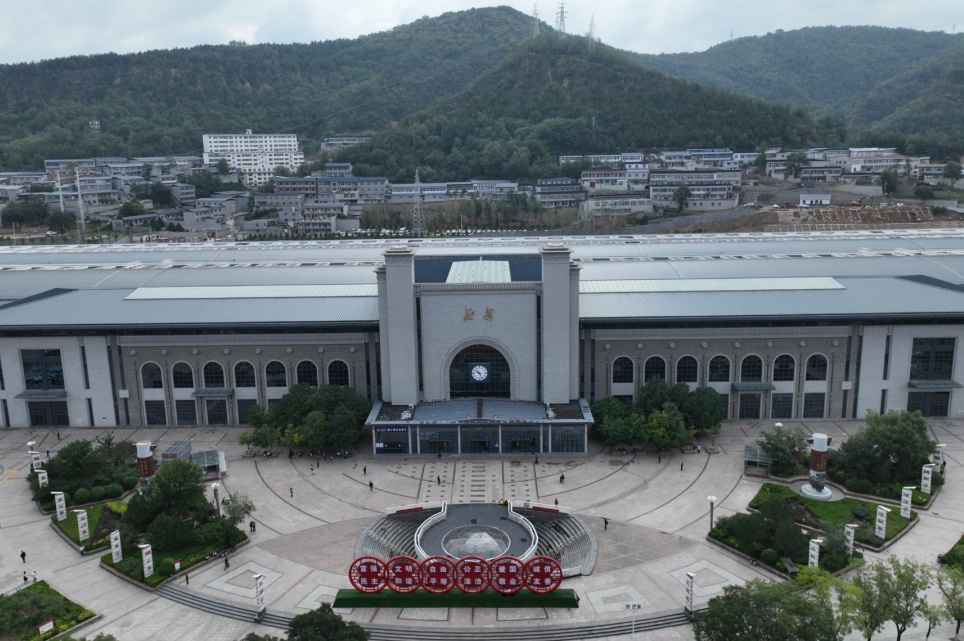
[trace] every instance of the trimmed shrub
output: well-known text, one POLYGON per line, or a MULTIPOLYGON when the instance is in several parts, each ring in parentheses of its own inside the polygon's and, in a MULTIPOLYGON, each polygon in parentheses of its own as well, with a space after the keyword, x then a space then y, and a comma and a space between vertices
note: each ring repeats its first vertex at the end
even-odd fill
POLYGON ((89 490, 89 500, 92 502, 97 502, 102 500, 105 496, 106 490, 105 486, 95 486, 89 490))
POLYGON ((156 566, 155 571, 163 577, 167 577, 171 576, 174 572, 174 558, 165 558, 156 566))
POLYGON ((105 496, 109 498, 119 498, 123 493, 123 489, 120 483, 114 483, 108 486, 107 485, 105 496))
POLYGON ((138 483, 138 477, 134 475, 126 475, 121 480, 121 484, 124 490, 130 490, 136 487, 138 483))
MULTIPOLYGON (((90 491, 86 488, 79 488, 74 494, 73 498, 76 503, 81 504, 86 503, 90 501, 90 491)), ((66 493, 65 496, 66 499, 66 493)))
POLYGON ((193 545, 196 539, 195 531, 191 524, 180 520, 166 514, 162 514, 155 518, 148 528, 148 539, 159 551, 176 550, 193 545))
POLYGON ((875 489, 872 483, 866 479, 854 479, 846 485, 847 489, 855 493, 868 495, 872 495, 875 489))
POLYGON ((869 516, 869 509, 864 502, 854 502, 850 503, 850 510, 854 517, 859 520, 866 520, 869 516))
POLYGON ((774 566, 780 561, 780 557, 779 553, 775 550, 771 548, 767 548, 761 553, 760 557, 761 561, 769 565, 774 566))
POLYGON ((755 542, 748 545, 746 552, 754 558, 760 558, 765 549, 761 543, 755 542))

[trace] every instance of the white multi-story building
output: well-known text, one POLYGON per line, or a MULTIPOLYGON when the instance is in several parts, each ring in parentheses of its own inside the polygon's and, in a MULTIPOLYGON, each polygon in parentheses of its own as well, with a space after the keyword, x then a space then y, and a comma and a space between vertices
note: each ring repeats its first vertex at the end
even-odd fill
POLYGON ((258 187, 273 177, 275 168, 281 166, 294 171, 304 162, 304 156, 295 134, 255 134, 249 129, 243 134, 206 134, 202 135, 203 147, 203 163, 211 165, 224 158, 233 167, 241 171, 243 183, 249 188, 258 187))

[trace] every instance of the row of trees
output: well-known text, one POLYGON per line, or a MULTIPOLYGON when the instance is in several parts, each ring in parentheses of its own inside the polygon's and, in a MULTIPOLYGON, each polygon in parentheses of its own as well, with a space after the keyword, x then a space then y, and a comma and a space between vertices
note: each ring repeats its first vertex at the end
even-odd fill
POLYGON ((683 445, 699 433, 716 436, 725 417, 720 395, 710 387, 699 387, 691 391, 686 383, 679 383, 671 387, 660 377, 649 379, 640 389, 639 401, 636 406, 615 397, 608 397, 595 403, 592 407, 596 428, 606 443, 613 446, 650 444, 659 450, 683 445))
POLYGON ((891 556, 886 562, 874 563, 850 579, 834 578, 825 571, 804 567, 795 583, 768 583, 755 579, 743 586, 727 586, 723 595, 710 600, 708 609, 694 614, 694 632, 697 641, 838 641, 855 631, 868 641, 888 623, 893 623, 898 641, 906 630, 919 623, 926 624, 928 638, 932 629, 944 621, 955 622, 958 633, 964 618, 964 573, 954 568, 942 568, 935 575, 927 564, 891 556), (928 602, 925 593, 935 582, 942 596, 942 603, 935 605, 928 602))
POLYGON ((260 406, 254 406, 249 410, 247 421, 255 430, 243 432, 239 438, 240 444, 268 448, 280 442, 292 448, 305 447, 315 451, 346 449, 353 445, 359 437, 371 407, 368 400, 349 387, 334 385, 324 385, 313 387, 303 383, 291 388, 289 392, 266 411, 260 406))
MULTIPOLYGON (((918 482, 922 466, 929 463, 937 444, 929 437, 926 421, 919 412, 892 411, 882 414, 869 409, 866 418, 866 427, 843 442, 840 447, 829 451, 828 477, 853 491, 888 496, 894 493, 899 497, 901 485, 918 482)), ((763 433, 757 443, 772 460, 772 470, 774 474, 786 476, 804 472, 807 468, 807 453, 809 449, 806 433, 800 427, 790 428, 778 428, 771 432, 763 433)), ((935 473, 935 483, 942 483, 942 477, 935 473)))

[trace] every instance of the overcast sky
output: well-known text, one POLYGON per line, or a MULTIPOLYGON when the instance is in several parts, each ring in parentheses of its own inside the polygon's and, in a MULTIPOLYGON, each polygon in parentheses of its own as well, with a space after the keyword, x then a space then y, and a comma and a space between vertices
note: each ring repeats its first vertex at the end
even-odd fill
MULTIPOLYGON (((80 54, 120 53, 226 43, 234 39, 253 43, 287 43, 349 38, 393 28, 425 16, 483 6, 506 4, 531 15, 533 2, 488 2, 465 0, 356 0, 348 2, 329 0, 168 0, 159 3, 141 0, 84 0, 76 3, 59 0, 32 0, 5 2, 0 17, 0 63, 28 62, 80 54)), ((566 5, 566 32, 585 35, 594 16, 597 36, 604 42, 619 48, 646 53, 701 51, 730 38, 755 35, 816 25, 875 25, 952 32, 955 20, 964 30, 964 7, 959 0, 790 0, 727 2, 714 0, 569 0, 566 5)), ((539 16, 554 26, 559 2, 542 2, 538 4, 539 16)))

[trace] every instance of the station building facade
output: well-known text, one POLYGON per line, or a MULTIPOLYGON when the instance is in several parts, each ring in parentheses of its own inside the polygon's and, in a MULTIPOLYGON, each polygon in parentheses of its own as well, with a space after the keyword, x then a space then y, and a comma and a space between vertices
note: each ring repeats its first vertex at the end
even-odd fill
POLYGON ((609 395, 636 401, 641 385, 651 378, 717 389, 729 419, 768 421, 860 418, 869 410, 913 409, 935 418, 964 415, 962 359, 956 357, 964 328, 964 231, 944 229, 794 234, 423 239, 379 241, 34 248, 0 249, 0 421, 3 427, 119 427, 244 424, 252 406, 269 407, 297 383, 348 385, 374 402, 368 423, 373 450, 380 455, 564 453, 571 456, 587 452, 592 403, 609 395))

